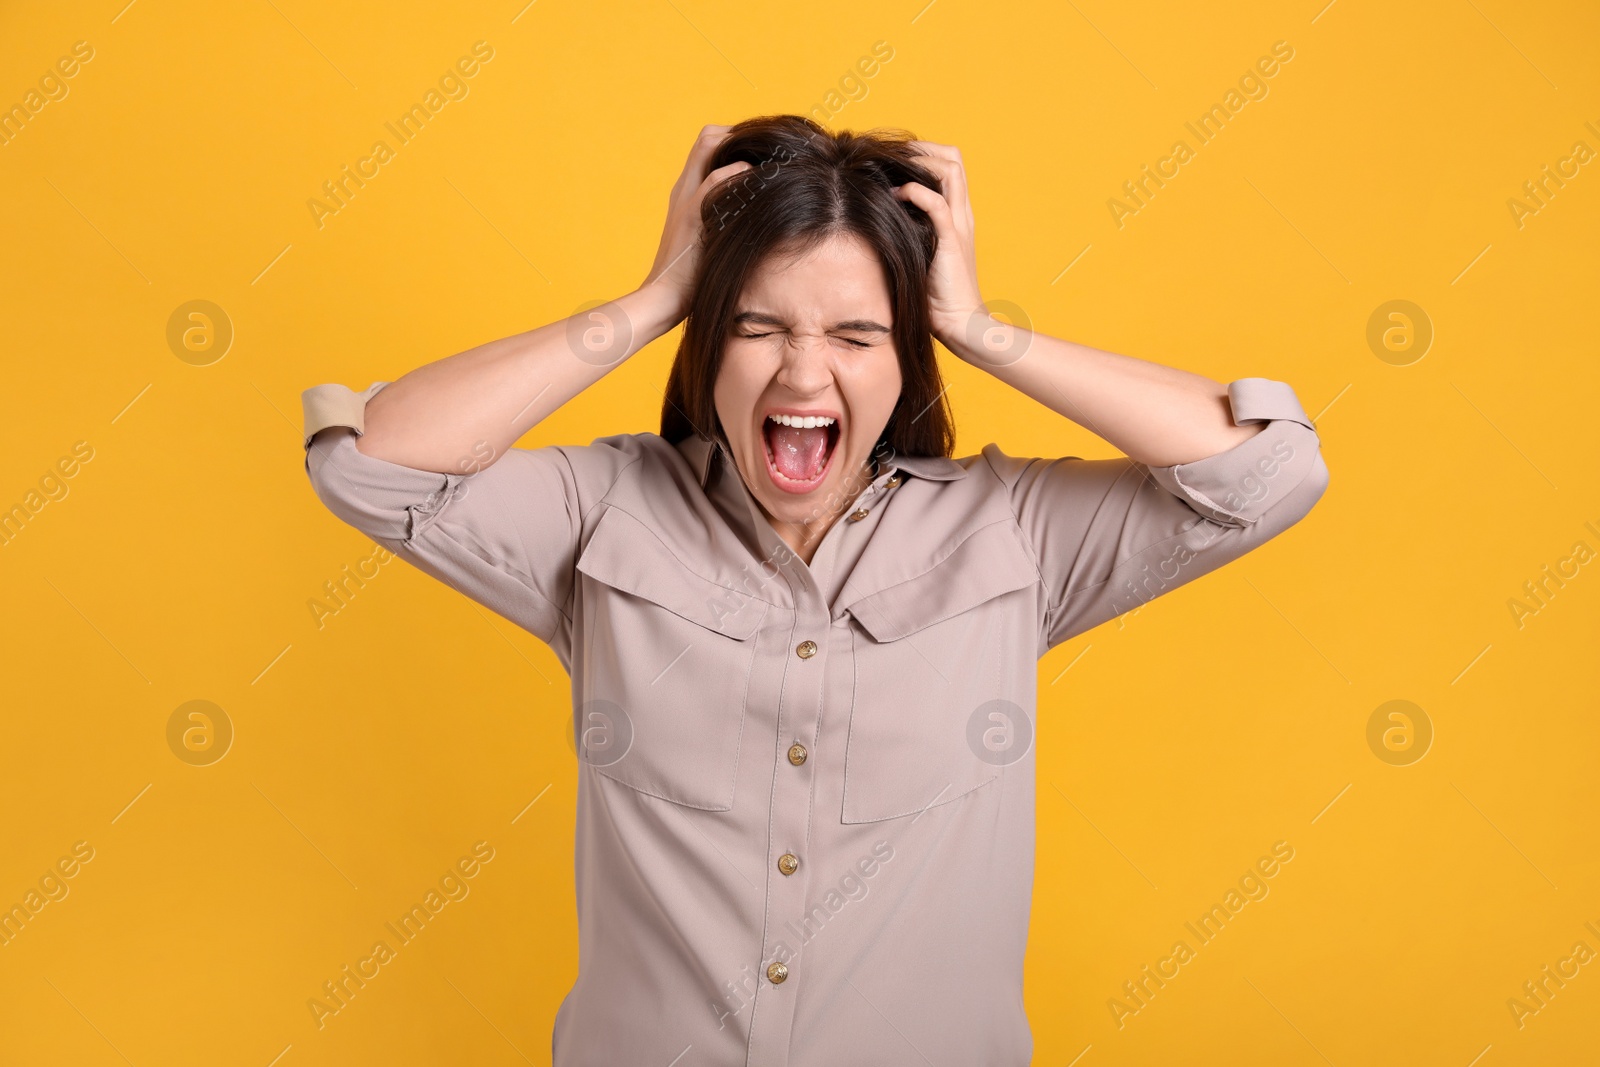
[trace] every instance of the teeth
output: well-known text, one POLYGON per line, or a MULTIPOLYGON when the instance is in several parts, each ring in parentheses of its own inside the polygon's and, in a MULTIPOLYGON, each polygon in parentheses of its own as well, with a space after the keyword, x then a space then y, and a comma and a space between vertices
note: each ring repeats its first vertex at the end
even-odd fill
POLYGON ((835 422, 834 418, 822 416, 795 416, 784 414, 774 414, 767 417, 782 425, 801 428, 808 428, 831 425, 835 422))

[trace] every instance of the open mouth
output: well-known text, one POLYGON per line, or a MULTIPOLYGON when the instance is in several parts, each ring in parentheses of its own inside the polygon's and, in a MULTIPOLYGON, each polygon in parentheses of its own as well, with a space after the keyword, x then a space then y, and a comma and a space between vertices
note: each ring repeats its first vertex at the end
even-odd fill
POLYGON ((840 419, 829 416, 805 416, 785 414, 769 414, 763 422, 763 435, 769 475, 779 488, 789 493, 806 493, 820 485, 830 470, 834 453, 840 434, 840 419))

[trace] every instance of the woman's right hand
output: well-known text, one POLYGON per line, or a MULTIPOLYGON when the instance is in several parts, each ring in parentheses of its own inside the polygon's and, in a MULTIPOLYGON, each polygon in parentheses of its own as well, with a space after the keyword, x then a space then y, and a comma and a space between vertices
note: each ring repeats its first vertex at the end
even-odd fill
POLYGON ((708 173, 706 168, 713 152, 732 127, 708 124, 702 130, 690 152, 683 170, 670 192, 668 213, 661 241, 652 267, 641 288, 651 286, 668 295, 674 309, 670 325, 675 325, 687 315, 694 278, 701 251, 701 204, 708 191, 724 178, 752 168, 748 162, 735 162, 708 173))

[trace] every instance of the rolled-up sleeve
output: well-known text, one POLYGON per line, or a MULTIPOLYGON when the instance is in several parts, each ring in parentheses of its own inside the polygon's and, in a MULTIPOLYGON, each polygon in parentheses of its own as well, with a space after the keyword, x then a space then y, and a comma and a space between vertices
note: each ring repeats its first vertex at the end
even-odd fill
POLYGON ((564 659, 570 645, 570 599, 583 516, 637 457, 640 448, 629 434, 600 439, 589 445, 512 449, 486 466, 488 454, 463 457, 459 475, 414 469, 367 455, 356 448, 367 401, 389 383, 378 381, 359 393, 339 384, 323 384, 303 391, 305 465, 313 490, 328 510, 419 569, 486 606, 552 645, 564 659))
POLYGON ((1225 451, 1191 463, 1151 467, 1126 458, 1100 460, 1015 458, 990 445, 982 453, 1007 489, 1020 530, 1033 551, 1046 592, 1047 605, 1040 636, 1040 653, 1239 557, 1300 521, 1323 495, 1330 479, 1314 426, 1288 384, 1264 378, 1244 378, 1228 384, 1228 399, 1234 424, 1265 423, 1260 433, 1225 451))

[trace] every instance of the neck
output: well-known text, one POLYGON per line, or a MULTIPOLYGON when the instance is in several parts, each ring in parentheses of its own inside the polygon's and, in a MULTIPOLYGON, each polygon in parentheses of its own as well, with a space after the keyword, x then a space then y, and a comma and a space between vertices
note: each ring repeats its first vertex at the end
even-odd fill
POLYGON ((814 516, 803 522, 787 522, 774 517, 757 501, 758 507, 776 533, 793 552, 809 565, 822 540, 840 516, 850 510, 861 493, 880 474, 880 466, 875 456, 870 456, 857 470, 854 477, 847 477, 843 489, 834 507, 828 508, 825 503, 820 503, 814 516))

